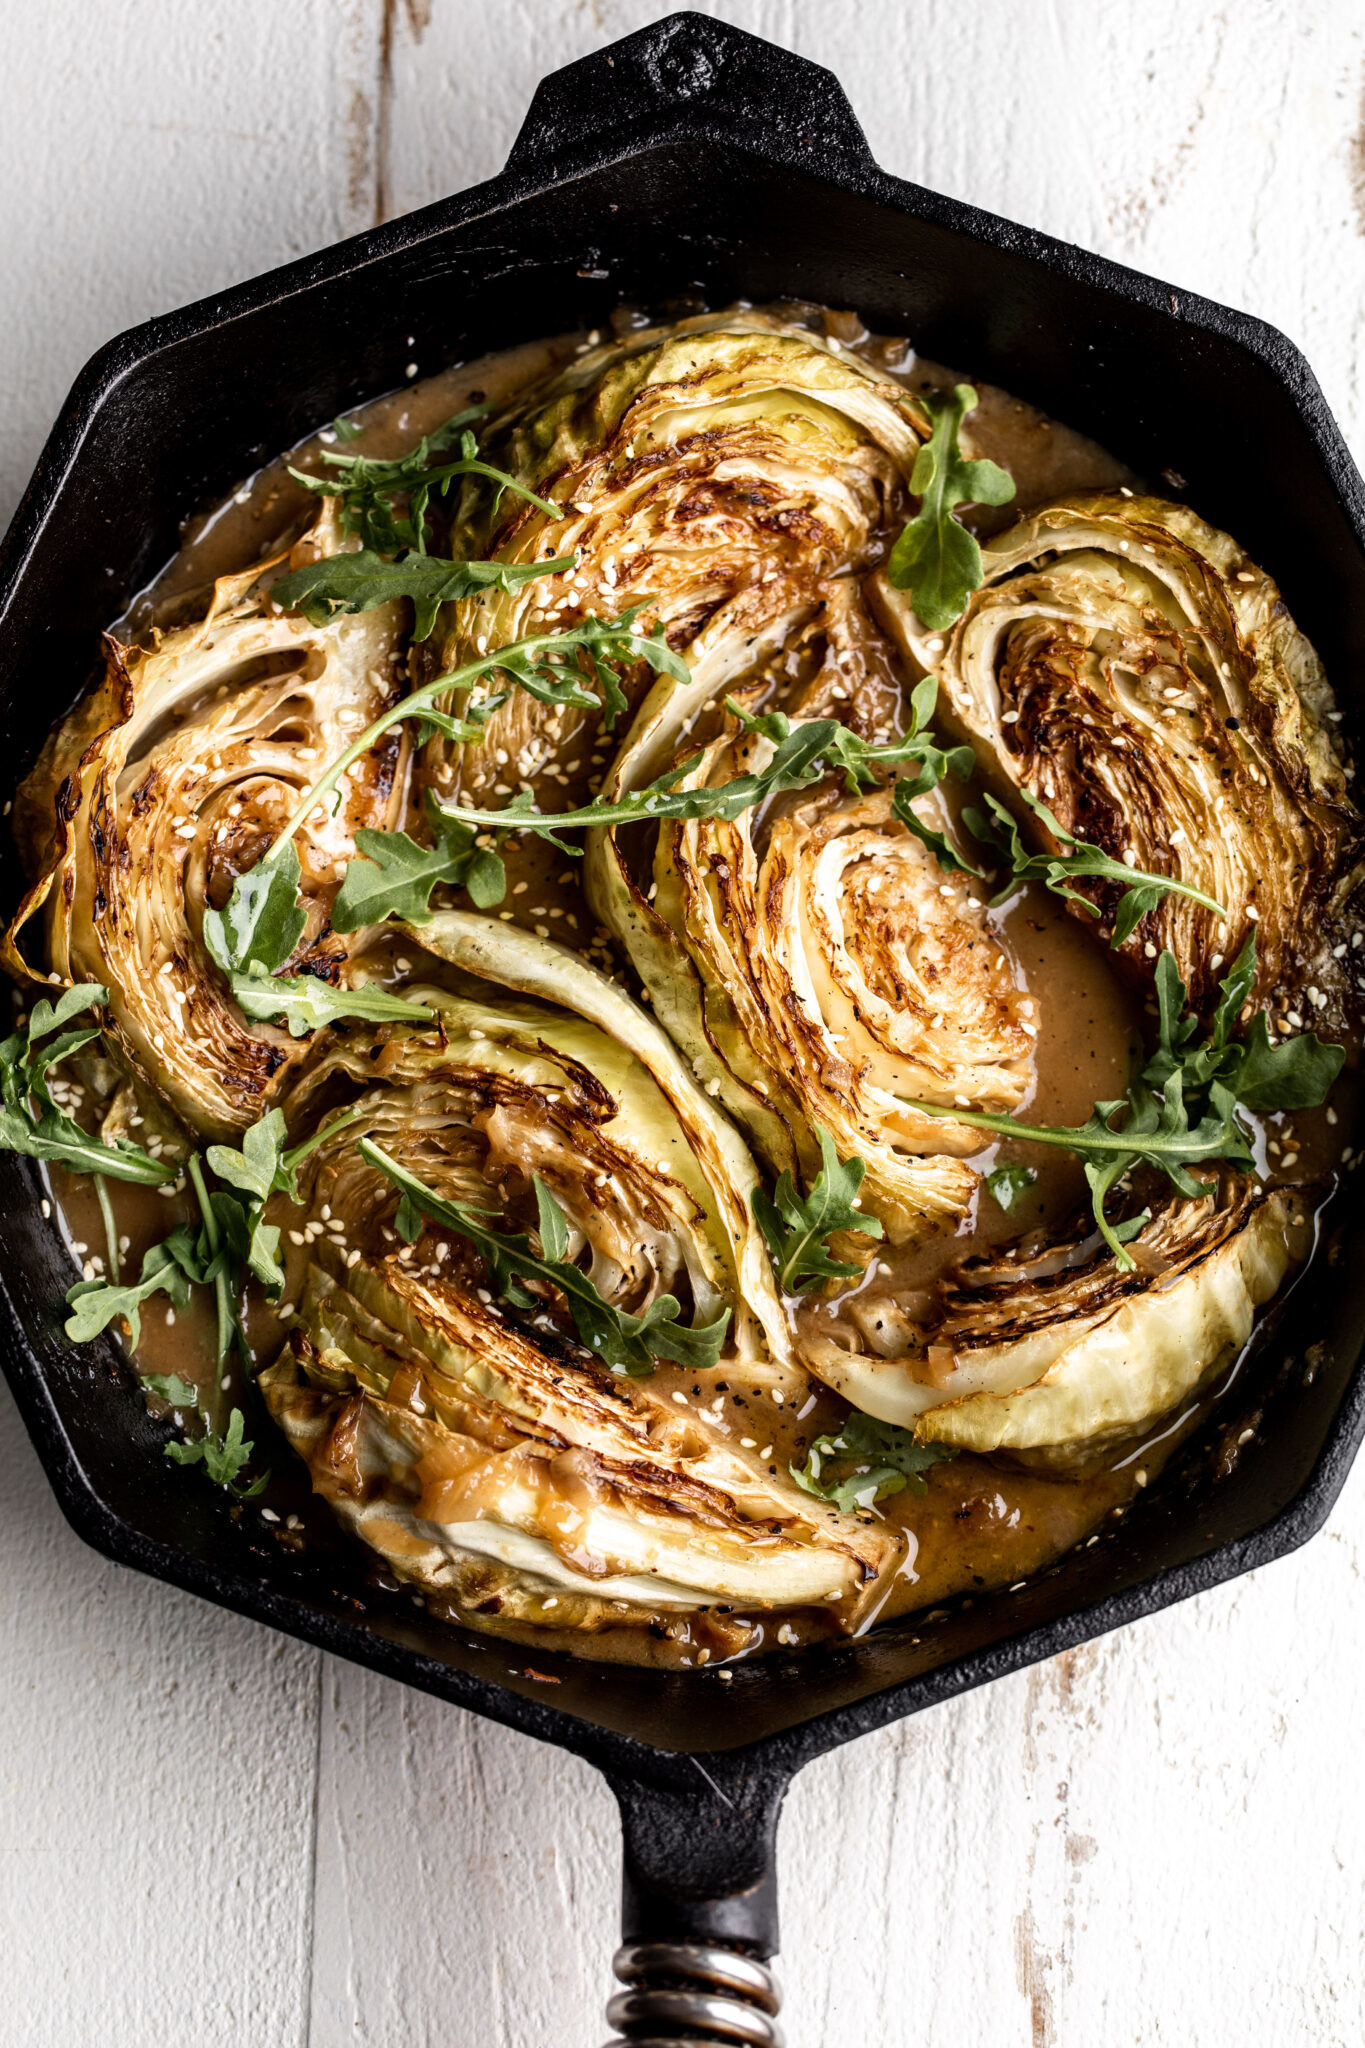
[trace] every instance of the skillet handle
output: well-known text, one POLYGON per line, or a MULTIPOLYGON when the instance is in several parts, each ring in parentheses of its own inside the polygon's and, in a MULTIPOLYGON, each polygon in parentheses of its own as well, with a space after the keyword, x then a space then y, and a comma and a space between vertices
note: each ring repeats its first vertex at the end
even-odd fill
POLYGON ((857 183, 877 169, 859 123, 839 80, 825 68, 722 21, 693 11, 669 16, 549 75, 539 84, 503 175, 530 190, 583 174, 622 155, 674 137, 683 122, 689 147, 695 152, 705 129, 729 147, 751 147, 763 156, 817 171, 824 178, 857 183))
POLYGON ((722 1790, 706 1773, 696 1795, 611 1777, 620 1808, 624 1837, 623 1941, 612 1966, 621 1986, 607 2005, 607 2020, 618 2030, 607 2048, 662 2048, 663 2043, 749 2044, 749 2048, 783 2048, 776 2017, 781 1998, 767 1963, 778 1947, 776 1826, 787 1778, 738 1779, 722 1790))

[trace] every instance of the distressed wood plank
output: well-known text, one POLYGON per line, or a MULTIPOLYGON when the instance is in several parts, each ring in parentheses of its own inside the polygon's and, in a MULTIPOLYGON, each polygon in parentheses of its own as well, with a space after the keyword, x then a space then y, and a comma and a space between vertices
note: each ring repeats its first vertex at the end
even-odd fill
POLYGON ((412 1693, 371 1674, 333 1664, 326 1683, 317 1836, 317 1904, 310 2048, 402 2041, 418 2048, 447 2048, 452 2041, 489 2044, 589 2041, 606 2033, 602 2015, 618 1933, 619 1851, 615 1803, 598 1774, 583 1762, 412 1693))
POLYGON ((0 1531, 0 1937, 8 1984, 0 2033, 8 2048, 60 2048, 81 2043, 136 2048, 158 2041, 230 2048, 248 2040, 285 2044, 302 2038, 311 1933, 311 1869, 319 1659, 316 1653, 98 1558, 65 1526, 6 1392, 0 1394, 0 1468, 5 1475, 0 1531))
POLYGON ((133 21, 67 1, 38 10, 6 9, 3 36, 7 89, 0 139, 0 268, 6 403, 0 409, 0 520, 6 522, 68 388, 87 357, 117 331, 374 224, 381 11, 368 0, 305 0, 286 8, 249 0, 222 12, 183 0, 152 0, 133 21))

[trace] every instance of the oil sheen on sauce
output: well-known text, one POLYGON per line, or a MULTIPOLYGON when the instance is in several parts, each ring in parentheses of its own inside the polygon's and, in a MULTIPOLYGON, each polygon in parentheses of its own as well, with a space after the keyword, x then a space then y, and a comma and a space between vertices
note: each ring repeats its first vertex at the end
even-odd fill
MULTIPOLYGON (((907 1534, 907 1558, 876 1620, 1022 1580, 1050 1565, 1127 1503, 1198 1419, 1194 1411, 1140 1456, 1130 1445, 1082 1476, 1066 1476, 967 1453, 931 1469, 923 1495, 906 1490, 873 1510, 907 1534)), ((995 915, 999 932, 1037 1006, 1036 1079, 1024 1113, 1036 1122, 1083 1123, 1097 1099, 1123 1094, 1143 1032, 1141 1008, 1110 967, 1105 949, 1056 898, 1032 884, 995 915)), ((220 507, 186 527, 182 550, 126 614, 118 630, 128 640, 198 615, 214 580, 266 555, 300 526, 313 501, 287 474, 286 460, 308 469, 337 436, 329 429, 260 472, 220 507)), ((981 385, 971 430, 978 450, 1009 466, 1017 485, 1013 504, 981 516, 979 532, 999 530, 1022 508, 1063 491, 1131 485, 1139 480, 1096 444, 995 387, 981 385)), ((346 452, 392 457, 471 402, 498 403, 604 337, 568 335, 475 360, 409 386, 356 411, 346 452)), ((1007 1138, 982 1150, 979 1168, 1014 1159, 1035 1168, 1037 1179, 1008 1212, 983 1196, 963 1231, 919 1248, 896 1280, 917 1286, 990 1245, 1063 1220, 1086 1198, 1079 1161, 1007 1138)), ((506 848, 511 918, 580 949, 603 945, 569 862, 547 843, 522 841, 506 848)), ((624 1627, 583 1645, 593 1657, 676 1665, 748 1654, 772 1643, 772 1621, 713 1614, 670 1621, 662 1635, 624 1627)), ((200 1306, 176 1314, 155 1297, 143 1309, 139 1370, 179 1374, 212 1396, 209 1317, 200 1306)), ((916 389, 944 389, 958 374, 916 357, 904 341, 869 335, 855 316, 786 304, 769 309, 827 334, 916 389)), ((838 1425, 844 1405, 818 1389, 798 1415, 775 1407, 762 1418, 762 1439, 774 1472, 804 1460, 814 1436, 838 1425)), ((125 1269, 137 1270, 143 1250, 189 1213, 185 1198, 120 1187, 115 1192, 125 1269)), ((268 1494, 283 1541, 336 1540, 327 1511, 308 1501, 306 1476, 281 1449, 268 1494)), ((52 1174, 76 1263, 104 1244, 99 1212, 88 1183, 52 1174)), ((1336 1147, 1319 1111, 1295 1118, 1296 1180, 1325 1167, 1336 1147)), ((555 786, 546 809, 587 802, 599 771, 586 749, 555 786)), ((249 1326, 260 1365, 272 1357, 279 1330, 267 1305, 250 1304, 249 1326)), ((784 1646, 827 1632, 828 1621, 796 1616, 781 1625, 784 1646)), ((739 1437, 756 1429, 752 1408, 728 1406, 716 1426, 739 1437)), ((693 1397, 692 1376, 665 1364, 658 1372, 660 1391, 693 1397)), ((244 1400, 229 1368, 225 1406, 244 1400)), ((539 1630, 523 1639, 551 1646, 556 1639, 539 1630)), ((618 333, 639 324, 622 313, 618 333)))

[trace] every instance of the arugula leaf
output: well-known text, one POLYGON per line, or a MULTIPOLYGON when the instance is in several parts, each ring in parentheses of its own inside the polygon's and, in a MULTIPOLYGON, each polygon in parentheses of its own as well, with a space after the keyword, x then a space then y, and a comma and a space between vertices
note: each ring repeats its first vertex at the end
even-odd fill
POLYGON ((418 555, 426 554, 432 531, 425 514, 433 491, 444 497, 455 478, 477 474, 494 483, 499 491, 511 490, 555 519, 563 512, 506 473, 478 459, 476 437, 469 429, 472 422, 486 416, 487 405, 464 409, 424 438, 402 458, 387 459, 320 451, 320 459, 331 466, 333 475, 320 475, 291 468, 289 474, 314 495, 338 498, 342 531, 361 538, 366 548, 384 554, 411 547, 418 555), (455 461, 432 467, 432 457, 458 444, 461 453, 455 461), (407 500, 406 514, 394 501, 407 500))
POLYGON ((239 1149, 216 1143, 209 1146, 205 1155, 208 1165, 218 1178, 263 1203, 277 1187, 285 1148, 286 1127, 283 1112, 278 1108, 270 1111, 245 1132, 239 1149))
POLYGON ((499 691, 467 706, 464 718, 429 705, 414 715, 416 727, 414 738, 416 746, 424 746, 437 734, 456 744, 480 744, 486 737, 484 728, 491 717, 510 697, 511 691, 499 691))
POLYGON ((837 1431, 815 1438, 803 1466, 790 1465, 791 1476, 803 1490, 850 1513, 907 1489, 922 1495, 928 1490, 922 1473, 937 1463, 955 1456, 957 1452, 945 1446, 919 1443, 910 1431, 853 1410, 837 1431), (830 1464, 846 1476, 829 1480, 823 1475, 830 1464))
POLYGON ((431 1022, 433 1013, 425 1006, 381 989, 337 987, 314 976, 264 976, 235 973, 230 978, 231 993, 247 1018, 260 1021, 275 1019, 287 1023, 291 1035, 297 1038, 340 1019, 353 1018, 375 1021, 431 1022))
POLYGON ((139 1374, 140 1383, 158 1398, 177 1408, 198 1408, 198 1389, 178 1375, 143 1374, 139 1374))
POLYGON ((671 649, 664 633, 644 634, 635 631, 636 620, 652 601, 644 599, 607 621, 592 614, 559 636, 536 636, 507 646, 484 658, 483 666, 507 675, 540 702, 602 710, 604 726, 611 731, 617 718, 628 706, 617 675, 618 667, 645 661, 657 675, 667 673, 684 685, 691 680, 686 661, 671 649), (596 692, 586 685, 596 682, 596 692))
MULTIPOLYGON (((343 990, 323 997, 293 981, 262 988, 256 984, 286 964, 303 932, 307 916, 296 900, 301 868, 293 838, 317 805, 331 794, 348 767, 372 748, 389 728, 407 719, 419 719, 463 738, 473 737, 500 698, 474 706, 467 726, 438 709, 437 701, 501 670, 544 702, 601 706, 610 725, 613 703, 626 703, 610 664, 644 660, 655 670, 686 680, 689 671, 661 634, 643 635, 634 630, 645 600, 610 621, 591 617, 564 631, 531 636, 439 677, 389 708, 333 761, 308 790, 259 863, 236 879, 224 910, 205 914, 205 944, 248 1015, 257 1018, 285 1015, 296 1035, 313 1026, 303 1018, 380 1014, 373 1008, 338 1008, 343 990), (601 699, 586 688, 589 677, 598 680, 601 699)), ((485 894, 495 885, 491 863, 478 870, 485 894)))
POLYGON ((120 1317, 127 1321, 133 1347, 140 1341, 140 1306, 152 1293, 163 1292, 178 1309, 187 1305, 194 1266, 190 1233, 182 1226, 161 1243, 146 1251, 139 1280, 124 1284, 98 1280, 78 1283, 67 1292, 66 1302, 73 1312, 64 1324, 65 1335, 75 1343, 88 1343, 120 1317))
POLYGON ((165 1445, 165 1456, 184 1467, 201 1462, 209 1479, 241 1500, 253 1498, 263 1491, 270 1477, 269 1470, 248 1486, 240 1483, 241 1474, 249 1462, 254 1446, 251 1440, 244 1440, 244 1418, 240 1409, 234 1407, 231 1411, 226 1432, 221 1436, 209 1429, 202 1438, 187 1442, 170 1442, 165 1445))
POLYGON ((284 1275, 279 1259, 280 1229, 264 1222, 265 1203, 277 1189, 294 1194, 293 1177, 286 1164, 285 1141, 287 1135, 283 1111, 274 1108, 245 1133, 239 1151, 221 1144, 210 1145, 205 1154, 207 1165, 219 1180, 240 1191, 238 1197, 214 1194, 213 1204, 230 1250, 241 1268, 257 1279, 276 1299, 284 1287, 284 1275))
POLYGON ((1098 1102, 1086 1124, 1074 1127, 1024 1125, 1011 1116, 911 1103, 912 1107, 980 1129, 1072 1152, 1083 1160, 1096 1223, 1122 1272, 1135 1264, 1122 1245, 1142 1225, 1138 1218, 1116 1227, 1105 1218, 1106 1196, 1131 1168, 1142 1162, 1163 1172, 1183 1197, 1197 1200, 1208 1192, 1207 1183, 1189 1171, 1196 1164, 1220 1160, 1248 1169, 1255 1166, 1250 1134, 1238 1115, 1239 1107, 1256 1113, 1315 1106, 1324 1101, 1344 1062, 1344 1051, 1309 1034, 1271 1045, 1264 1013, 1255 1016, 1243 1040, 1232 1040, 1230 1033, 1256 977, 1256 950, 1254 933, 1221 983, 1221 996, 1207 1037, 1196 1045, 1197 1020, 1184 1012, 1187 993, 1173 955, 1164 952, 1157 965, 1158 1044, 1124 1098, 1098 1102))
POLYGON ((355 837, 361 858, 350 862, 331 915, 336 931, 348 933, 393 916, 418 925, 430 920, 430 892, 439 884, 466 889, 477 908, 488 909, 503 900, 506 882, 504 863, 494 850, 476 846, 477 833, 471 825, 443 818, 431 791, 427 792, 427 812, 435 831, 435 844, 425 848, 405 833, 360 829, 355 837))
POLYGON ((1193 1165, 1219 1159, 1250 1168, 1254 1163, 1248 1136, 1235 1115, 1235 1101, 1227 1090, 1214 1085, 1208 1112, 1193 1123, 1183 1097, 1183 1076, 1177 1069, 1160 1093, 1155 1093, 1140 1079, 1131 1084, 1128 1097, 1098 1102, 1086 1124, 1073 1127, 1026 1125, 1008 1116, 912 1102, 910 1106, 931 1114, 1032 1143, 1068 1150, 1083 1159, 1097 1225, 1124 1272, 1132 1268, 1133 1260, 1122 1248, 1122 1240, 1104 1214, 1104 1196, 1139 1161, 1162 1170, 1182 1195, 1193 1200, 1208 1193, 1207 1186, 1188 1170, 1193 1165))
POLYGON ((225 974, 273 974, 289 960, 302 936, 307 922, 306 912, 297 899, 302 864, 291 836, 279 853, 237 876, 224 909, 206 911, 203 921, 204 942, 212 958, 225 974))
POLYGON ((1038 1178, 1036 1170, 1028 1166, 1006 1163, 993 1169, 985 1175, 986 1186, 1001 1209, 1008 1212, 1019 1195, 1035 1184, 1038 1178))
POLYGON ((536 578, 573 568, 577 557, 570 555, 521 565, 489 561, 453 561, 414 552, 396 561, 367 548, 359 552, 330 556, 281 576, 270 586, 270 600, 285 610, 300 610, 314 625, 325 625, 334 615, 363 612, 402 597, 414 601, 413 641, 425 641, 433 631, 440 605, 489 590, 512 592, 536 578))
POLYGON ((982 555, 974 535, 952 516, 955 506, 967 502, 998 506, 1013 498, 1016 487, 1008 472, 989 459, 966 460, 960 453, 958 438, 963 419, 977 404, 977 392, 968 384, 957 384, 950 399, 921 394, 933 423, 931 437, 918 450, 910 481, 911 490, 921 495, 921 509, 900 533, 888 559, 886 573, 894 588, 909 591, 918 619, 932 632, 948 627, 962 614, 968 597, 982 582, 982 555))
POLYGON ((525 791, 498 810, 456 805, 438 805, 439 816, 446 822, 484 831, 529 832, 545 839, 573 858, 582 851, 558 836, 562 831, 638 822, 716 818, 729 821, 781 792, 808 787, 832 773, 842 773, 850 793, 861 794, 877 785, 876 771, 914 760, 920 774, 898 778, 893 791, 894 813, 932 850, 945 869, 975 871, 940 834, 923 824, 911 808, 911 800, 936 786, 944 774, 969 775, 975 763, 969 747, 942 749, 925 727, 934 705, 936 685, 932 677, 924 679, 912 695, 910 726, 899 741, 873 747, 836 719, 793 721, 777 712, 751 716, 732 698, 725 704, 746 730, 757 732, 775 744, 768 766, 716 786, 680 789, 676 786, 698 765, 701 755, 689 757, 646 786, 616 801, 600 797, 576 810, 544 814, 535 809, 533 797, 525 791))
POLYGON ((313 1137, 294 1148, 286 1149, 287 1130, 282 1110, 272 1109, 244 1134, 240 1149, 218 1144, 208 1147, 203 1161, 224 1187, 208 1192, 197 1154, 188 1169, 201 1209, 201 1228, 189 1255, 181 1257, 188 1275, 199 1284, 214 1284, 218 1301, 220 1362, 234 1336, 246 1360, 249 1350, 232 1299, 252 1276, 277 1300, 286 1278, 279 1260, 280 1226, 264 1221, 269 1197, 278 1192, 298 1201, 297 1169, 310 1153, 364 1114, 360 1106, 325 1123, 313 1137))
POLYGON ((122 1138, 110 1146, 88 1132, 54 1102, 47 1077, 50 1068, 101 1035, 97 1022, 74 1030, 64 1029, 74 1018, 109 1001, 106 987, 92 983, 75 985, 55 1002, 43 997, 35 1004, 27 1023, 0 1042, 0 1148, 54 1164, 71 1172, 97 1175, 145 1185, 157 1185, 176 1180, 180 1169, 173 1163, 159 1160, 122 1138))
POLYGON ((566 1257, 569 1239, 564 1213, 539 1178, 534 1176, 541 1254, 533 1252, 529 1235, 505 1233, 492 1228, 487 1213, 438 1196, 367 1138, 356 1146, 362 1157, 390 1179, 406 1200, 406 1226, 411 1229, 415 1214, 461 1234, 486 1255, 498 1290, 512 1306, 524 1310, 538 1306, 536 1298, 520 1282, 527 1280, 549 1284, 565 1296, 580 1340, 616 1374, 636 1378, 650 1373, 661 1357, 697 1371, 713 1367, 718 1361, 730 1319, 728 1309, 709 1324, 688 1326, 679 1322, 680 1304, 671 1294, 657 1297, 642 1318, 618 1309, 605 1300, 586 1273, 566 1257))
POLYGON ((805 1198, 798 1194, 790 1169, 781 1173, 772 1196, 762 1189, 755 1189, 751 1204, 772 1256, 780 1289, 785 1293, 798 1292, 821 1280, 853 1278, 863 1271, 860 1265, 831 1258, 826 1241, 833 1232, 850 1229, 880 1239, 884 1233, 880 1220, 860 1214, 856 1203, 866 1170, 864 1160, 840 1161, 830 1134, 816 1128, 823 1163, 805 1198))
POLYGON ((1250 1019, 1242 1039, 1233 1039, 1231 1034, 1257 978, 1257 944, 1252 933, 1220 986, 1221 993, 1207 1039, 1197 1048, 1189 1045, 1197 1023, 1183 1014, 1187 993, 1172 955, 1162 954, 1156 977, 1159 1018, 1158 1046, 1144 1072, 1149 1085, 1159 1088, 1178 1065, 1188 1087, 1207 1089, 1217 1082, 1230 1091, 1241 1106, 1258 1115, 1319 1105, 1325 1100, 1344 1063, 1344 1049, 1306 1033, 1272 1044, 1265 1012, 1258 1012, 1250 1019))
POLYGON ((1271 1044, 1265 1013, 1260 1011, 1251 1021, 1240 1045, 1242 1057, 1230 1084, 1243 1107, 1260 1114, 1317 1106, 1324 1102, 1344 1064, 1345 1052, 1341 1046, 1322 1042, 1310 1033, 1271 1044))
POLYGON ((1126 889, 1116 912, 1111 948, 1117 950, 1129 939, 1141 919, 1169 893, 1184 895, 1224 919, 1228 913, 1213 899, 1186 882, 1131 867, 1066 831, 1048 806, 1024 788, 1018 792, 1055 838, 1071 850, 1067 854, 1032 853, 1024 845, 1017 822, 1006 806, 990 793, 985 796, 986 812, 974 807, 963 810, 964 821, 977 839, 990 846, 1010 864, 1010 879, 991 901, 1002 903, 1020 883, 1037 880, 1060 896, 1099 918, 1102 911, 1087 897, 1069 885, 1077 879, 1092 877, 1116 882, 1126 889))
MULTIPOLYGON (((216 1144, 191 1157, 186 1170, 201 1212, 198 1230, 182 1224, 144 1255, 141 1278, 127 1285, 105 1282, 78 1283, 66 1297, 73 1311, 65 1329, 74 1342, 87 1342, 121 1315, 128 1321, 134 1347, 140 1339, 139 1305, 154 1292, 165 1292, 178 1307, 188 1303, 191 1285, 213 1288, 217 1321, 216 1358, 219 1371, 234 1344, 245 1366, 252 1365, 251 1352, 240 1310, 240 1296, 250 1276, 277 1300, 286 1279, 279 1258, 280 1226, 265 1222, 266 1203, 276 1191, 298 1201, 297 1169, 312 1151, 365 1114, 360 1106, 325 1123, 309 1140, 287 1150, 284 1113, 273 1108, 245 1133, 239 1148, 216 1144), (209 1191, 204 1172, 205 1165, 225 1186, 209 1191)), ((178 1376, 139 1375, 157 1395, 177 1406, 198 1406, 198 1393, 178 1376)), ((210 1468, 220 1456, 214 1441, 202 1455, 210 1468)), ((191 1445, 181 1462, 198 1462, 201 1453, 191 1445)), ((231 1463, 231 1443, 223 1455, 231 1463)))

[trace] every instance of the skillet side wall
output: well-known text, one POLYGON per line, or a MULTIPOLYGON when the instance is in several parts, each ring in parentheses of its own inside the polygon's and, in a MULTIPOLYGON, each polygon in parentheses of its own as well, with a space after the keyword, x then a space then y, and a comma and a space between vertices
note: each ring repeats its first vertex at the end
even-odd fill
MULTIPOLYGON (((1365 570, 1360 484, 1305 364, 1283 338, 1254 322, 886 178, 868 162, 836 185, 746 151, 684 115, 671 139, 505 204, 520 173, 122 338, 97 357, 72 395, 0 559, 0 742, 16 776, 86 684, 101 627, 177 546, 177 521, 224 494, 262 461, 358 400, 400 383, 409 359, 424 369, 606 314, 624 300, 661 313, 688 301, 797 295, 856 308, 874 327, 908 332, 927 353, 999 382, 1100 439, 1140 470, 1183 474, 1191 501, 1274 570, 1299 621, 1322 650, 1349 718, 1365 653, 1365 570)), ((854 1644, 739 1670, 732 1684, 535 1657, 559 1685, 527 1679, 525 1652, 443 1628, 361 1586, 345 1551, 298 1561, 279 1553, 205 1485, 160 1458, 165 1429, 149 1421, 112 1346, 74 1354, 59 1335, 69 1262, 38 1215, 32 1170, 7 1155, 0 1163, 0 1265, 6 1297, 5 1366, 62 1506, 83 1535, 113 1556, 633 1775, 675 1780, 678 1767, 653 1752, 703 1752, 742 1775, 758 1764, 785 1769, 841 1740, 1085 1639, 1290 1549, 1318 1527, 1343 1479, 1365 1424, 1355 1367, 1365 1335, 1360 1205, 1338 1202, 1324 1229, 1330 1241, 1278 1325, 1269 1325, 1246 1399, 1274 1385, 1260 1433, 1224 1479, 1163 1487, 1108 1538, 1016 1596, 994 1596, 934 1624, 911 1622, 854 1644)))

